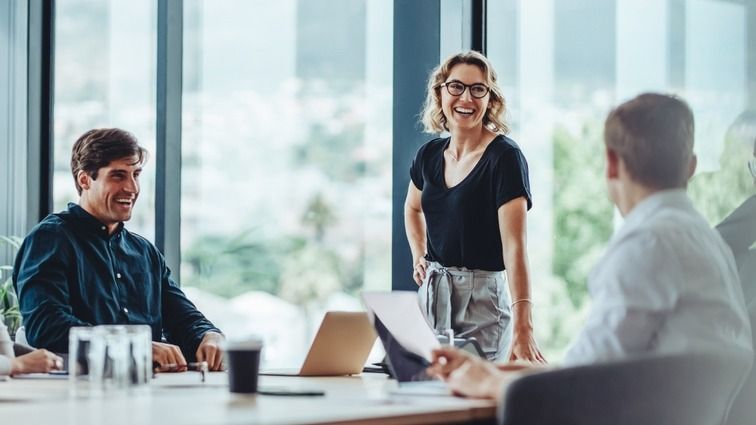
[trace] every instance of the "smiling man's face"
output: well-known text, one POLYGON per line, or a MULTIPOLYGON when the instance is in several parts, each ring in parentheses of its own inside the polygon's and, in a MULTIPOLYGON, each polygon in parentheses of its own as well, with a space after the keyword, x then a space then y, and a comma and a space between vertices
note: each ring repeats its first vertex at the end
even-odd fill
POLYGON ((109 233, 113 232, 119 223, 127 221, 131 218, 132 211, 139 194, 139 177, 143 167, 136 155, 112 161, 106 166, 98 170, 96 179, 82 171, 76 176, 82 189, 80 206, 108 227, 109 233))

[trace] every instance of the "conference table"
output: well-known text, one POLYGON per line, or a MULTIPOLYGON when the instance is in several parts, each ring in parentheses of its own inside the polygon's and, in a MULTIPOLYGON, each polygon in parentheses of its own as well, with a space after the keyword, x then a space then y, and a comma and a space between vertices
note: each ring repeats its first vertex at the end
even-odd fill
POLYGON ((434 395, 410 395, 397 388, 397 382, 382 374, 366 373, 356 376, 334 377, 312 377, 260 376, 260 388, 292 390, 319 390, 325 392, 323 396, 240 395, 229 393, 226 372, 209 373, 203 383, 198 372, 157 374, 149 385, 135 390, 115 390, 92 392, 73 385, 66 379, 37 376, 9 379, 0 383, 0 423, 17 425, 54 424, 86 425, 201 424, 219 425, 236 424, 411 424, 495 423, 496 406, 493 401, 434 395))

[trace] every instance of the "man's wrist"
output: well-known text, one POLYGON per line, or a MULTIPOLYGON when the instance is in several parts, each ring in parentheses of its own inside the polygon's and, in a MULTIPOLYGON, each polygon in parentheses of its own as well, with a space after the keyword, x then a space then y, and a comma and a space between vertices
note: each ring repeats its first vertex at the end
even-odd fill
POLYGON ((202 339, 203 341, 213 339, 218 340, 222 340, 224 339, 224 335, 219 331, 215 330, 211 330, 204 333, 202 339))

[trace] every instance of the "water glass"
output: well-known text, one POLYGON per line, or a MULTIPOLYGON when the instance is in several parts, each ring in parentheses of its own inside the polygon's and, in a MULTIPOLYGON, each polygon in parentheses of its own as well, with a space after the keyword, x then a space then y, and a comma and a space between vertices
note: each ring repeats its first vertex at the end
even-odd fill
POLYGON ((151 381, 152 373, 152 331, 150 327, 146 325, 129 325, 124 327, 128 337, 129 351, 128 356, 129 370, 128 379, 130 386, 135 387, 142 386, 147 384, 151 381))
POLYGON ((90 327, 71 327, 69 335, 69 346, 68 369, 69 380, 73 383, 85 381, 89 381, 89 375, 90 351, 94 328, 90 327))
POLYGON ((129 383, 129 368, 130 364, 129 353, 129 338, 125 325, 101 325, 94 328, 93 335, 91 342, 89 364, 90 380, 94 389, 107 391, 117 389, 125 389, 129 383))

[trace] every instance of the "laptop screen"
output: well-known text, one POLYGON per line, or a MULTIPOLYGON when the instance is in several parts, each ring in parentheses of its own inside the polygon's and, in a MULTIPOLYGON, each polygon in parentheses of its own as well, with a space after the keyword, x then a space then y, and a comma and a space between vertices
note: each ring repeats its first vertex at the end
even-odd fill
POLYGON ((386 362, 392 376, 400 383, 406 382, 436 380, 426 373, 426 369, 430 364, 426 359, 407 350, 394 338, 376 314, 374 317, 374 326, 386 353, 386 362))

